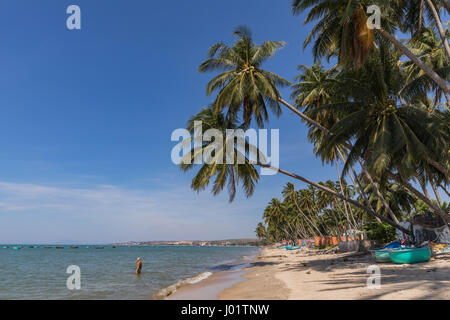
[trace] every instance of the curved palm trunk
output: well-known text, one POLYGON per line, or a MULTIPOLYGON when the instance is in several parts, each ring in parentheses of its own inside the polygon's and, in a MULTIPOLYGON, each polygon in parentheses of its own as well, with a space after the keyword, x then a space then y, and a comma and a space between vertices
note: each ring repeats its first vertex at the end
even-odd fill
POLYGON ((449 174, 448 172, 441 164, 430 158, 426 155, 425 158, 426 161, 436 169, 445 175, 446 179, 449 180, 450 180, 449 174))
MULTIPOLYGON (((352 165, 352 170, 354 177, 355 175, 356 184, 355 183, 353 179, 352 178, 353 183, 358 185, 360 192, 366 204, 371 210, 375 211, 372 207, 368 198, 364 191, 364 189, 360 182, 356 173, 352 165)), ((375 217, 378 223, 382 223, 382 221, 379 217, 375 217)))
POLYGON ((450 197, 450 194, 445 187, 440 184, 439 186, 447 195, 448 196, 450 197))
POLYGON ((301 112, 291 105, 288 102, 281 98, 279 98, 279 102, 286 106, 289 109, 296 114, 309 123, 317 127, 328 134, 329 132, 329 130, 316 121, 315 121, 301 112))
POLYGON ((430 201, 432 201, 430 194, 429 194, 425 184, 422 180, 418 174, 415 175, 422 189, 423 193, 427 198, 430 201))
MULTIPOLYGON (((372 207, 369 200, 366 195, 362 186, 358 178, 358 176, 353 166, 351 164, 351 168, 353 175, 350 172, 349 175, 352 181, 353 185, 357 186, 360 188, 358 190, 366 205, 368 207, 372 210, 375 211, 372 207)), ((337 149, 339 157, 340 157, 341 161, 345 163, 346 161, 342 153, 339 149, 337 149)), ((376 216, 376 220, 380 223, 383 222, 377 217, 376 216)))
POLYGON ((447 56, 450 60, 450 47, 447 41, 440 17, 435 6, 434 5, 431 0, 426 0, 427 3, 433 15, 442 41, 444 45, 447 56))
MULTIPOLYGON (((344 200, 344 210, 348 224, 351 229, 356 229, 356 226, 353 226, 352 222, 351 222, 350 218, 349 209, 351 212, 351 207, 347 205, 347 204, 344 200)), ((334 159, 336 167, 338 177, 341 190, 341 192, 345 195, 347 194, 345 194, 342 182, 342 177, 341 177, 337 158, 335 157, 334 159)))
POLYGON ((396 216, 395 215, 387 202, 372 178, 372 177, 367 170, 361 160, 359 160, 359 162, 363 172, 371 184, 377 195, 386 209, 389 215, 394 222, 398 224, 399 222, 396 216))
POLYGON ((404 45, 398 40, 385 30, 381 28, 376 30, 384 37, 388 40, 393 43, 394 46, 401 52, 406 55, 409 59, 426 73, 445 93, 450 93, 450 87, 445 80, 440 77, 434 70, 424 63, 416 56, 404 45))
POLYGON ((346 197, 335 191, 296 174, 283 170, 279 168, 275 168, 269 165, 264 164, 256 162, 250 162, 250 163, 279 172, 296 179, 306 183, 337 197, 344 201, 346 201, 365 211, 371 215, 378 218, 386 223, 403 232, 411 236, 411 231, 407 229, 392 221, 381 215, 380 215, 370 208, 363 205, 357 201, 346 197))
POLYGON ((417 196, 420 200, 424 201, 430 208, 432 210, 438 214, 443 218, 446 223, 450 224, 450 214, 446 212, 441 208, 435 205, 430 199, 425 196, 411 185, 410 183, 401 179, 396 175, 390 172, 388 172, 389 176, 390 176, 412 193, 417 196))
POLYGON ((423 21, 423 14, 424 0, 421 0, 420 5, 419 18, 417 34, 419 34, 421 32, 423 21))
POLYGON ((297 203, 297 202, 294 197, 294 199, 293 199, 298 211, 302 214, 302 215, 310 224, 319 234, 321 236, 323 235, 320 230, 317 226, 313 221, 312 219, 309 219, 305 213, 301 209, 297 203))
POLYGON ((431 181, 430 183, 434 193, 436 197, 436 199, 440 207, 441 206, 442 208, 442 201, 436 185, 434 182, 435 181, 431 181))

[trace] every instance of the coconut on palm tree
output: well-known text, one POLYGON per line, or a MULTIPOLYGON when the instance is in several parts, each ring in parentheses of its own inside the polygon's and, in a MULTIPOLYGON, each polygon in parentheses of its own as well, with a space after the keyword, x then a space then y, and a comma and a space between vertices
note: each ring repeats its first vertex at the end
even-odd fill
POLYGON ((450 85, 430 67, 424 63, 393 35, 399 27, 399 22, 403 16, 407 1, 363 0, 344 0, 340 1, 320 0, 316 1, 306 0, 293 0, 292 5, 292 12, 297 15, 310 8, 305 23, 319 20, 314 27, 304 42, 304 47, 314 41, 313 50, 314 58, 319 59, 323 57, 338 56, 341 64, 351 64, 358 68, 362 66, 372 50, 380 46, 383 41, 389 41, 403 54, 420 68, 439 86, 447 93, 450 93, 450 85), (377 5, 381 11, 382 16, 380 28, 370 29, 367 24, 368 17, 367 8, 373 5, 377 5))

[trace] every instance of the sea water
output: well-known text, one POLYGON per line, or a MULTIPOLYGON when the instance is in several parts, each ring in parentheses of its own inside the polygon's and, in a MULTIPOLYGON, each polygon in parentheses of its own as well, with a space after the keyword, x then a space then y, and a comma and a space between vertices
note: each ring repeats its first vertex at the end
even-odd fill
POLYGON ((0 245, 0 299, 149 299, 162 289, 189 278, 189 282, 201 281, 209 276, 212 272, 230 269, 243 268, 246 264, 242 257, 250 257, 256 254, 258 249, 253 247, 163 246, 119 246, 115 248, 105 245, 103 249, 96 249, 95 246, 79 245, 75 249, 66 244, 63 249, 52 248, 48 249, 43 246, 32 248, 24 245, 20 250, 13 250, 13 246, 0 245), (68 290, 66 282, 71 275, 65 272, 70 265, 77 265, 80 269, 81 290, 68 290), (142 273, 137 277, 135 273, 137 256, 141 258, 143 265, 142 273))

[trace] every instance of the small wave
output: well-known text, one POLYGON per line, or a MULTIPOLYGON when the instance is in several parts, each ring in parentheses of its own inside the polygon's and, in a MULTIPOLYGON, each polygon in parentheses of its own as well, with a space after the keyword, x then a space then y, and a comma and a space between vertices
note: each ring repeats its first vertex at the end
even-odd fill
POLYGON ((194 284, 204 280, 206 279, 214 273, 208 272, 203 272, 195 276, 181 280, 180 280, 174 284, 160 290, 155 294, 153 295, 153 299, 158 300, 164 299, 165 298, 175 293, 179 288, 190 284, 194 284))

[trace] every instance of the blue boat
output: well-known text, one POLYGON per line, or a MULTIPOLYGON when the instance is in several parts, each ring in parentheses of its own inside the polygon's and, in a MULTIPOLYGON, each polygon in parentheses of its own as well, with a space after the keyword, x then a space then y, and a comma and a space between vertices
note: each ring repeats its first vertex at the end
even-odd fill
POLYGON ((397 241, 395 241, 391 243, 382 248, 379 248, 370 250, 371 253, 375 260, 379 262, 389 262, 391 261, 390 254, 390 250, 397 249, 401 249, 401 243, 397 241))
POLYGON ((383 249, 392 249, 401 248, 402 245, 401 242, 397 241, 395 241, 385 246, 383 249))

